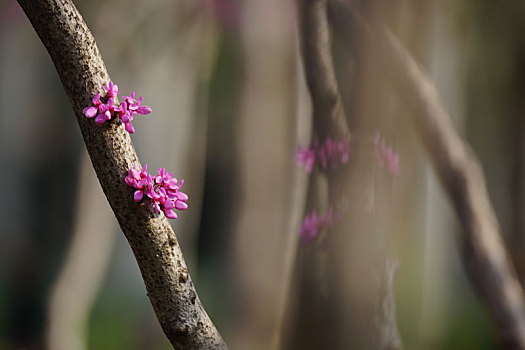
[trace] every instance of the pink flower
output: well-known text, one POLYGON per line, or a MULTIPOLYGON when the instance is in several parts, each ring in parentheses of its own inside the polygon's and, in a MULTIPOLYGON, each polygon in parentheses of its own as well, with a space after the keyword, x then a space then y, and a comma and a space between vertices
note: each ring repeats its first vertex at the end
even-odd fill
POLYGON ((97 113, 99 109, 99 108, 102 104, 102 102, 100 100, 100 93, 98 93, 93 97, 92 102, 95 105, 93 106, 92 106, 84 108, 83 113, 87 118, 93 118, 97 113))
POLYGON ((328 168, 328 163, 330 163, 332 169, 336 169, 339 163, 345 164, 349 161, 350 146, 349 142, 344 139, 338 141, 328 137, 325 141, 319 148, 319 155, 321 162, 321 168, 325 170, 328 168))
POLYGON ((344 139, 338 141, 329 137, 320 145, 311 145, 308 147, 299 147, 296 153, 296 161, 299 166, 304 167, 307 172, 311 173, 317 161, 319 167, 324 170, 327 170, 330 165, 331 169, 336 169, 339 164, 345 164, 349 161, 350 145, 348 141, 344 139))
POLYGON ((165 168, 159 168, 158 171, 158 176, 156 177, 155 178, 156 183, 162 185, 163 185, 167 184, 170 180, 174 180, 175 183, 177 183, 177 179, 173 178, 171 173, 165 171, 165 168))
POLYGON ((140 172, 135 166, 129 170, 129 175, 124 179, 128 185, 138 189, 134 194, 134 199, 137 203, 142 200, 145 193, 153 202, 154 208, 156 212, 162 211, 167 218, 176 219, 178 215, 174 212, 174 208, 181 211, 189 208, 186 202, 188 199, 188 195, 179 190, 183 186, 184 180, 179 183, 177 179, 172 177, 171 173, 165 171, 165 168, 158 169, 158 176, 152 177, 147 171, 147 166, 146 164, 140 172))
POLYGON ((135 133, 135 130, 131 122, 133 120, 133 116, 138 113, 143 115, 151 113, 151 109, 149 106, 145 106, 141 105, 143 97, 142 96, 137 100, 135 100, 135 93, 133 92, 128 96, 124 96, 124 101, 121 105, 119 109, 117 109, 117 117, 121 119, 122 123, 125 125, 125 129, 131 134, 135 133))
POLYGON ((151 109, 149 106, 141 105, 143 99, 142 95, 137 101, 135 98, 135 92, 133 92, 128 96, 124 96, 124 101, 119 105, 114 104, 115 99, 119 93, 117 85, 110 81, 107 86, 105 84, 103 87, 107 92, 108 104, 103 104, 100 100, 100 93, 95 95, 92 101, 94 106, 87 107, 82 111, 87 118, 93 118, 96 114, 95 122, 100 125, 114 117, 119 118, 125 126, 125 130, 131 134, 135 133, 135 129, 131 123, 135 114, 139 114, 143 115, 151 113, 151 109))
POLYGON ((126 131, 127 131, 131 134, 135 133, 135 130, 131 122, 133 119, 133 113, 128 109, 128 105, 126 101, 124 101, 120 106, 120 108, 116 109, 118 119, 119 118, 120 118, 125 127, 126 131))
POLYGON ((138 190, 134 194, 134 199, 137 203, 142 199, 144 194, 153 184, 153 180, 151 176, 147 171, 147 164, 145 164, 140 172, 135 164, 129 171, 129 175, 125 179, 126 184, 133 187, 138 190))
POLYGON ((296 163, 300 166, 304 166, 307 172, 307 173, 311 173, 315 164, 316 158, 316 154, 315 150, 311 147, 304 148, 300 147, 299 147, 296 153, 295 160, 296 158, 296 163))
POLYGON ((130 96, 125 96, 124 98, 128 105, 128 109, 134 113, 137 113, 143 115, 149 114, 152 111, 150 107, 145 105, 141 105, 144 96, 140 96, 138 100, 135 100, 135 92, 131 92, 130 96))
POLYGON ((101 104, 99 107, 99 113, 95 119, 96 124, 100 125, 104 123, 106 121, 111 119, 114 112, 115 112, 116 108, 113 103, 113 98, 109 98, 108 103, 106 104, 101 104))
POLYGON ((324 215, 318 215, 316 210, 305 216, 299 231, 300 237, 302 239, 303 243, 308 244, 317 238, 319 234, 324 229, 328 229, 334 226, 335 220, 333 208, 331 205, 330 207, 324 215))
POLYGON ((118 90, 118 86, 111 81, 110 81, 106 87, 104 84, 103 88, 107 91, 107 95, 106 95, 108 98, 115 97, 117 96, 119 92, 118 90))
POLYGON ((393 150, 392 145, 387 145, 385 140, 381 136, 377 130, 373 138, 374 148, 374 152, 373 152, 376 162, 381 168, 384 167, 392 174, 396 176, 399 172, 399 154, 393 150))

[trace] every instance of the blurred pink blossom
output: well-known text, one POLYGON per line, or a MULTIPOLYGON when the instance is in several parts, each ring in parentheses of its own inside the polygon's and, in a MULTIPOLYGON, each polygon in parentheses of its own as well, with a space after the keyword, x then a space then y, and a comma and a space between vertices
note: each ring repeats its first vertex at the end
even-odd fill
POLYGON ((320 232, 324 229, 328 229, 334 226, 335 221, 333 207, 331 206, 324 215, 318 215, 316 210, 305 216, 299 231, 300 238, 304 244, 308 244, 317 238, 320 232))
POLYGON ((307 147, 299 147, 295 155, 296 162, 299 166, 304 167, 307 172, 311 173, 317 161, 319 167, 324 170, 326 170, 330 167, 335 170, 339 164, 345 164, 349 161, 350 145, 348 141, 344 139, 338 141, 329 137, 320 145, 311 145, 307 147))
POLYGON ((386 142, 377 130, 373 138, 374 146, 374 151, 373 151, 376 162, 380 167, 386 167, 387 170, 394 175, 397 175, 399 172, 399 154, 394 151, 391 144, 387 146, 386 142))

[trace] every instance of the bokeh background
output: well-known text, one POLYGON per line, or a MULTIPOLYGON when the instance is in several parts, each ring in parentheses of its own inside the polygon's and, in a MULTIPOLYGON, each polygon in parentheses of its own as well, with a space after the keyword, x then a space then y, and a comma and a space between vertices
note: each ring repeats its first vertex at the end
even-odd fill
MULTIPOLYGON (((306 176, 294 163, 295 148, 310 141, 310 102, 299 62, 295 2, 276 0, 185 0, 169 1, 80 0, 74 1, 93 33, 113 81, 125 95, 135 90, 154 111, 148 116, 136 118, 133 140, 141 161, 153 169, 163 166, 185 180, 185 190, 190 196, 190 209, 172 221, 202 303, 232 349, 269 349, 274 342, 285 305, 283 297, 290 277, 287 268, 297 247, 306 176)), ((76 121, 51 60, 16 1, 0 0, 0 153, 2 196, 0 203, 0 349, 43 349, 50 344, 61 344, 70 349, 170 349, 153 312, 134 257, 103 196, 87 156, 76 121)), ((487 178, 488 190, 520 277, 525 274, 525 151, 525 38, 525 5, 511 1, 436 1, 398 0, 384 6, 390 25, 433 78, 444 104, 453 117, 459 132, 467 138, 480 158, 487 178)), ((401 173, 393 179, 393 204, 388 213, 388 232, 401 265, 395 282, 398 324, 405 349, 497 349, 497 333, 464 274, 455 240, 459 224, 410 125, 398 116, 405 111, 392 96, 378 96, 378 112, 387 114, 389 122, 383 126, 401 157, 401 173)), ((346 37, 335 37, 333 51, 337 72, 344 71, 348 63, 341 43, 346 37)), ((342 74, 339 83, 345 96, 350 96, 352 83, 342 74)))

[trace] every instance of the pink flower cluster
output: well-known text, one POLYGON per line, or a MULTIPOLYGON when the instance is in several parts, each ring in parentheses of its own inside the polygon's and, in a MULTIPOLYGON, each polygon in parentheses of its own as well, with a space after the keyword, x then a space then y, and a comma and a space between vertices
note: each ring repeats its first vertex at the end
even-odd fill
POLYGON ((142 96, 135 100, 135 92, 131 92, 130 96, 124 96, 124 101, 119 105, 114 105, 114 99, 119 95, 118 87, 111 80, 106 87, 105 84, 103 87, 107 92, 106 96, 107 100, 107 104, 102 103, 100 93, 97 93, 92 100, 93 106, 86 107, 83 111, 84 115, 88 118, 92 118, 96 116, 95 121, 99 126, 106 121, 110 120, 114 117, 120 119, 125 126, 125 129, 131 134, 135 133, 135 129, 131 123, 135 114, 145 115, 151 113, 151 109, 149 106, 141 105, 143 97, 142 96))
POLYGON ((303 243, 308 244, 314 240, 324 228, 331 228, 334 224, 334 218, 333 207, 330 207, 327 212, 323 215, 318 215, 316 210, 305 216, 301 225, 299 233, 303 243))
POLYGON ((304 167, 307 172, 311 173, 317 161, 322 170, 326 170, 330 164, 332 169, 336 168, 338 164, 345 164, 349 161, 350 145, 348 141, 344 139, 338 141, 329 137, 320 145, 311 145, 307 147, 299 147, 296 153, 296 161, 299 166, 304 167))
POLYGON ((140 172, 136 165, 129 170, 129 174, 125 179, 126 184, 135 188, 134 199, 137 202, 141 201, 145 195, 153 200, 155 210, 158 212, 163 211, 166 217, 173 219, 177 219, 177 215, 172 209, 182 210, 186 210, 188 207, 187 203, 188 195, 179 190, 183 186, 184 180, 179 181, 175 178, 173 178, 171 173, 165 171, 165 168, 158 168, 158 176, 152 176, 147 171, 147 164, 145 164, 140 172))
POLYGON ((392 145, 387 146, 386 142, 377 130, 373 138, 374 146, 374 156, 377 163, 381 168, 386 167, 387 170, 394 175, 397 175, 399 172, 399 154, 393 150, 392 145))

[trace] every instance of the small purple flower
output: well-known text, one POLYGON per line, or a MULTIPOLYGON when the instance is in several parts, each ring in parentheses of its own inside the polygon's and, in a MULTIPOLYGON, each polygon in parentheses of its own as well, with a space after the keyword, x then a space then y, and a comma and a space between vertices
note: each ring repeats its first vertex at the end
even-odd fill
POLYGON ((136 165, 129 170, 129 175, 125 178, 125 182, 129 185, 137 189, 134 194, 134 199, 137 203, 142 200, 145 193, 153 202, 154 208, 156 212, 163 212, 165 216, 172 219, 177 219, 177 214, 172 210, 176 209, 181 211, 189 208, 186 202, 188 199, 188 195, 180 191, 184 181, 182 179, 179 184, 177 179, 172 177, 171 173, 165 171, 165 168, 158 168, 158 176, 152 177, 147 171, 147 164, 139 171, 136 165))
POLYGON ((119 92, 118 90, 118 86, 111 81, 110 81, 106 87, 104 84, 103 88, 107 91, 107 95, 106 95, 108 98, 115 97, 117 96, 119 92))
POLYGON ((127 131, 131 134, 135 133, 135 130, 131 122, 133 119, 133 114, 128 108, 128 104, 124 101, 120 106, 120 107, 115 109, 117 118, 120 118, 125 127, 126 131, 127 131))
POLYGON ((155 178, 156 183, 161 185, 165 185, 166 184, 171 180, 175 180, 175 183, 177 183, 177 179, 173 179, 171 173, 165 171, 165 168, 159 168, 158 171, 158 176, 156 177, 155 178))
POLYGON ((181 180, 175 193, 171 192, 173 193, 173 198, 175 206, 175 208, 182 211, 183 210, 187 210, 188 206, 186 202, 188 200, 188 196, 186 193, 179 191, 182 186, 185 180, 181 180))
POLYGON ((133 187, 138 190, 134 194, 134 200, 138 203, 142 199, 144 194, 153 184, 153 180, 151 176, 147 171, 147 164, 145 164, 140 172, 135 164, 129 171, 129 175, 125 179, 126 184, 133 187))
POLYGON ((120 119, 125 126, 125 130, 131 134, 135 133, 135 129, 131 123, 135 114, 139 114, 143 115, 151 113, 151 108, 145 105, 141 105, 143 99, 142 95, 137 101, 135 98, 135 92, 133 92, 128 96, 123 97, 124 101, 119 105, 114 104, 115 99, 119 93, 118 86, 111 81, 102 87, 107 91, 106 97, 108 98, 108 104, 103 104, 100 99, 100 93, 95 95, 92 101, 94 106, 87 107, 82 111, 87 118, 92 118, 96 116, 95 120, 96 124, 100 125, 114 117, 120 119))
POLYGON ((331 169, 336 169, 339 164, 345 164, 349 161, 350 147, 349 142, 344 139, 338 141, 329 137, 320 145, 314 144, 307 147, 299 147, 296 153, 296 162, 299 166, 304 167, 307 172, 311 173, 317 161, 319 167, 324 170, 327 170, 330 165, 331 169))
POLYGON ((106 121, 111 119, 114 112, 115 112, 116 108, 113 103, 113 98, 109 98, 108 103, 106 104, 101 104, 99 107, 99 113, 95 119, 96 124, 100 125, 104 123, 106 121))
POLYGON ((125 96, 124 98, 128 105, 128 109, 134 113, 137 113, 143 115, 149 114, 152 111, 150 107, 145 105, 141 105, 144 96, 140 96, 138 100, 135 100, 135 92, 131 92, 130 96, 125 96))
POLYGON ((93 97, 92 102, 95 105, 93 106, 92 106, 84 108, 83 113, 87 118, 94 118, 97 113, 99 109, 99 108, 102 104, 102 102, 100 100, 100 93, 98 93, 93 97))

